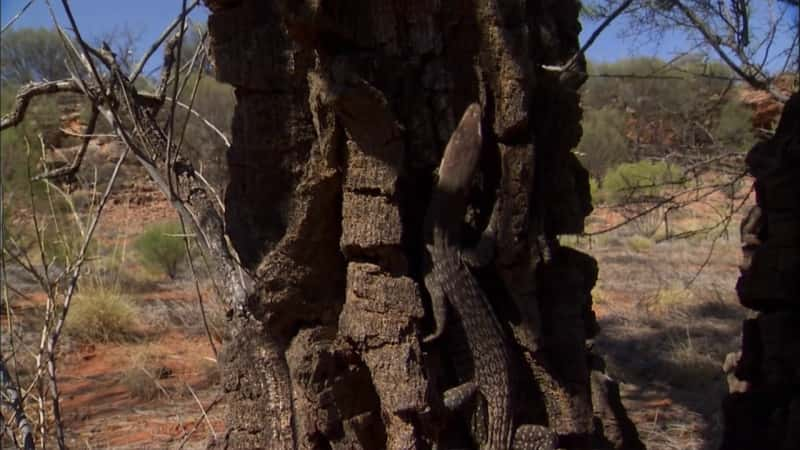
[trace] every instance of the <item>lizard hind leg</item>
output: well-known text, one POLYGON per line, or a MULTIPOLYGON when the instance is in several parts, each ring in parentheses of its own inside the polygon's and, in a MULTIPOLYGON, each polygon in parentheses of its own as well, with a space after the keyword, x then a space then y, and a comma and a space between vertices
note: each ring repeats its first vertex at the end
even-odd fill
POLYGON ((455 412, 461 409, 473 399, 478 390, 478 384, 473 381, 469 381, 445 391, 444 396, 444 407, 450 412, 455 412))

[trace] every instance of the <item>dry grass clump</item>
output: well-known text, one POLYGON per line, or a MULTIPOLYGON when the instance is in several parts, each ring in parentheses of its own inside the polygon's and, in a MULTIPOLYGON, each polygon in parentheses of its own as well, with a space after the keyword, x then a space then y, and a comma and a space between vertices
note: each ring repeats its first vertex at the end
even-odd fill
POLYGON ((668 379, 673 386, 686 388, 703 386, 714 383, 716 379, 722 376, 722 370, 719 358, 706 352, 700 345, 696 345, 687 329, 685 339, 675 339, 669 343, 669 348, 667 354, 667 360, 674 366, 674 370, 668 370, 668 379))
POLYGON ((173 374, 169 368, 159 363, 160 357, 149 350, 145 350, 133 356, 133 364, 121 375, 120 382, 133 397, 144 400, 151 400, 161 397, 169 397, 169 392, 159 380, 164 380, 171 377, 173 374))
POLYGON ((74 299, 65 323, 65 332, 70 336, 81 341, 92 342, 120 342, 136 340, 138 336, 137 310, 128 297, 116 289, 108 287, 101 283, 94 283, 82 287, 74 299))
POLYGON ((162 395, 162 391, 156 382, 155 378, 147 371, 143 367, 132 367, 123 373, 120 382, 133 397, 144 400, 152 400, 162 395))

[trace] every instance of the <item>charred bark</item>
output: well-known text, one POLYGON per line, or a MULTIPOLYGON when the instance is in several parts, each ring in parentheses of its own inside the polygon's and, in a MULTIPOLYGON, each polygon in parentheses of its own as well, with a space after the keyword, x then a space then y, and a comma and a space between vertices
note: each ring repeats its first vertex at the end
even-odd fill
POLYGON ((759 312, 757 317, 743 321, 742 352, 728 355, 724 367, 728 375, 730 393, 723 402, 724 426, 722 450, 743 450, 767 448, 784 449, 800 448, 800 307, 800 178, 800 94, 795 93, 786 104, 774 137, 753 147, 746 159, 751 174, 755 177, 756 205, 742 223, 743 260, 737 290, 741 304, 759 312))
POLYGON ((620 413, 602 405, 593 409, 587 341, 596 331, 590 293, 598 272, 593 258, 558 245, 558 234, 580 232, 591 209, 587 174, 570 151, 580 138, 579 80, 540 68, 568 62, 578 49, 578 2, 441 0, 437 1, 306 1, 209 0, 211 48, 218 78, 236 87, 237 104, 228 167, 230 181, 226 194, 226 229, 242 263, 255 279, 244 312, 231 312, 232 337, 220 358, 227 403, 227 434, 216 446, 227 448, 322 449, 378 448, 403 449, 440 447, 457 435, 466 436, 469 423, 443 414, 442 391, 457 384, 449 349, 440 340, 423 344, 422 338, 433 331, 429 297, 424 287, 423 222, 442 152, 465 106, 478 100, 485 110, 483 158, 471 192, 466 238, 476 241, 488 223, 496 232, 495 264, 477 274, 513 344, 516 383, 525 389, 514 422, 546 425, 558 434, 560 448, 588 449, 594 440, 619 449, 636 443, 635 431, 627 442, 602 421, 620 413))

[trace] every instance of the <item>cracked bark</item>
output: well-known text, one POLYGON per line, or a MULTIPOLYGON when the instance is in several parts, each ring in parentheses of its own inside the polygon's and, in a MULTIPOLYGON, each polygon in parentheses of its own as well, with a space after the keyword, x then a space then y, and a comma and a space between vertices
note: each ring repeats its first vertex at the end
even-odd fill
MULTIPOLYGON (((467 238, 477 239, 496 203, 497 254, 494 266, 478 274, 509 334, 518 368, 514 374, 524 396, 514 422, 546 424, 559 434, 561 448, 586 449, 610 428, 595 425, 607 414, 601 405, 594 414, 586 341, 596 330, 589 293, 597 275, 593 258, 558 246, 557 235, 579 231, 590 208, 587 175, 570 151, 580 136, 577 81, 538 68, 565 63, 578 50, 578 2, 452 0, 375 2, 208 0, 211 49, 218 79, 235 86, 237 101, 228 166, 230 182, 226 192, 226 229, 241 260, 256 280, 248 298, 247 317, 231 319, 232 336, 220 356, 227 407, 225 437, 211 446, 228 448, 373 449, 429 448, 466 431, 469 424, 442 416, 441 393, 456 383, 445 342, 421 343, 432 330, 429 299, 423 284, 423 221, 441 152, 465 107, 479 100, 486 111, 487 144, 470 201, 467 238)), ((606 447, 623 448, 626 444, 605 439, 606 447)))

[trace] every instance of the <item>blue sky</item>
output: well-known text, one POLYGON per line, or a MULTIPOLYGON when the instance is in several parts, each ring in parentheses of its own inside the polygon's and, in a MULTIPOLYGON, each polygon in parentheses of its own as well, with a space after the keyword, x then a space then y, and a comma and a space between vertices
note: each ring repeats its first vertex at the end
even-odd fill
MULTIPOLYGON (((132 31, 141 35, 141 44, 137 50, 141 52, 155 39, 180 11, 182 0, 72 0, 70 4, 77 22, 85 38, 93 43, 104 34, 126 26, 132 31)), ((665 59, 671 58, 681 49, 686 47, 686 40, 677 33, 670 33, 657 43, 647 42, 643 39, 625 39, 620 37, 620 32, 627 27, 623 19, 617 19, 598 39, 588 52, 588 57, 595 61, 612 61, 622 58, 639 55, 656 55, 665 59)), ((14 25, 15 28, 26 27, 52 27, 52 22, 44 0, 34 0, 33 4, 14 25)), ((0 0, 0 22, 4 26, 25 4, 28 0, 0 0)), ((50 0, 63 27, 68 23, 59 0, 50 0)), ((191 19, 200 22, 205 21, 208 11, 200 5, 191 15, 191 19)), ((581 40, 585 40, 598 24, 593 22, 584 22, 581 40)), ((148 65, 149 70, 155 69, 160 62, 160 57, 154 57, 148 65)), ((790 42, 791 36, 782 35, 777 37, 780 42, 790 42)))

